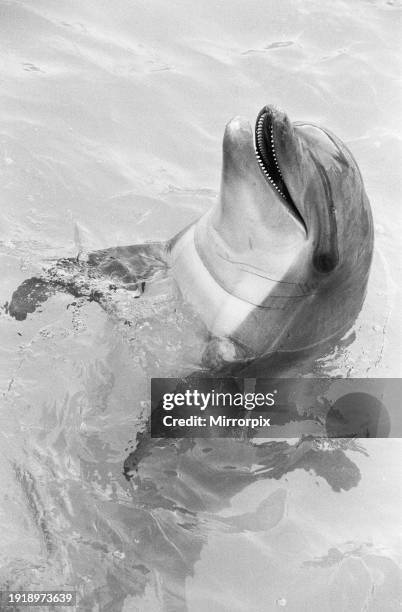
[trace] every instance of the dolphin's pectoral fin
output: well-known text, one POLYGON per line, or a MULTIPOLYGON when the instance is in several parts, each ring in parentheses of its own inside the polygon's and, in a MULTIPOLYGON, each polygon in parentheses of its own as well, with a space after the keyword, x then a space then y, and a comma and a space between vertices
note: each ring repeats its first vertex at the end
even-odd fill
POLYGON ((7 312, 18 320, 26 320, 27 314, 32 313, 44 302, 58 291, 70 294, 76 297, 83 297, 91 301, 101 301, 105 291, 121 288, 135 293, 134 297, 140 297, 145 289, 145 283, 153 278, 158 274, 166 275, 168 267, 164 258, 166 246, 162 243, 146 243, 146 244, 112 248, 96 251, 89 254, 87 261, 79 261, 75 258, 64 258, 56 261, 54 265, 44 273, 43 277, 35 277, 25 280, 14 292, 7 312), (106 280, 107 287, 101 282, 106 280))
POLYGON ((8 309, 8 314, 18 320, 25 320, 28 314, 33 313, 37 310, 39 306, 58 291, 70 294, 77 298, 85 296, 91 300, 89 301, 99 300, 98 292, 90 289, 83 273, 84 265, 75 258, 64 258, 57 261, 53 267, 48 270, 42 277, 32 277, 23 281, 19 287, 13 293, 8 309))
POLYGON ((55 288, 45 279, 36 277, 31 278, 26 280, 16 289, 12 295, 11 301, 8 307, 8 313, 17 320, 21 321, 26 319, 28 313, 32 313, 55 292, 55 288))
POLYGON ((58 292, 70 294, 76 298, 83 297, 87 297, 89 301, 100 301, 102 296, 101 292, 95 290, 91 290, 86 284, 77 282, 73 279, 64 282, 53 277, 52 270, 48 278, 44 277, 33 277, 25 280, 13 293, 8 309, 8 313, 14 318, 21 321, 26 319, 28 314, 34 313, 45 301, 58 292))

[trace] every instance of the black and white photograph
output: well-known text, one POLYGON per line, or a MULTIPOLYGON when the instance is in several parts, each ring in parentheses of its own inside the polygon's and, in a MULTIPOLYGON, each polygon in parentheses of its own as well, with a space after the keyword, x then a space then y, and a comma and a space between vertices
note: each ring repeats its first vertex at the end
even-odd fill
POLYGON ((402 317, 401 276, 402 188, 402 1, 391 0, 0 0, 0 612, 397 612, 402 610, 402 317))

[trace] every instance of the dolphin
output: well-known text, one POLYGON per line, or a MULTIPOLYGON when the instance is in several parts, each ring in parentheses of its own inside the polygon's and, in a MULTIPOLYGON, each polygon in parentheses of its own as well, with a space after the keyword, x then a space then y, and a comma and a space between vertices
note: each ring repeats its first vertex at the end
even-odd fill
MULTIPOLYGON (((160 331, 160 340, 146 347, 145 357, 154 350, 162 364, 174 355, 171 376, 180 376, 187 357, 183 352, 201 329, 202 341, 194 344, 201 368, 214 372, 245 372, 251 364, 296 359, 301 353, 319 354, 346 332, 357 316, 364 301, 373 248, 373 226, 370 207, 356 162, 344 144, 328 131, 308 123, 291 123, 285 114, 268 105, 259 113, 254 132, 246 120, 237 117, 227 124, 223 141, 223 162, 220 199, 214 207, 168 241, 110 248, 90 253, 87 259, 61 259, 41 276, 25 280, 14 292, 7 312, 18 320, 24 319, 58 290, 98 303, 108 311, 125 298, 132 303, 133 333, 142 336, 152 327, 160 331), (178 306, 186 313, 174 319, 178 306)), ((276 479, 300 467, 324 476, 335 491, 356 486, 360 476, 358 468, 336 447, 329 456, 306 439, 295 450, 285 441, 256 445, 240 440, 221 439, 194 442, 185 438, 172 444, 170 440, 150 440, 147 432, 138 432, 135 449, 124 462, 124 471, 134 502, 102 500, 82 485, 76 495, 77 508, 85 508, 75 549, 66 552, 57 537, 57 523, 44 509, 51 506, 41 489, 46 473, 36 482, 33 474, 18 461, 14 469, 49 557, 61 563, 68 553, 70 565, 81 574, 81 559, 92 559, 94 582, 102 581, 106 561, 113 592, 142 592, 150 568, 159 571, 166 609, 185 610, 185 578, 191 574, 202 547, 202 521, 214 528, 213 514, 227 505, 234 494, 261 478, 276 479), (116 541, 136 542, 126 559, 106 556, 116 549, 116 541), (100 550, 97 525, 105 525, 102 545, 107 551, 100 550), (86 523, 85 516, 93 513, 97 520, 86 523)), ((253 512, 220 520, 228 532, 270 530, 284 517, 286 496, 281 489, 272 494, 253 512)), ((63 507, 62 518, 71 522, 70 509, 63 507)), ((156 372, 155 360, 149 358, 149 371, 156 372)), ((110 464, 100 458, 100 464, 109 474, 110 464)), ((142 377, 148 364, 140 360, 142 377)), ((6 577, 15 576, 10 563, 6 577)), ((110 597, 106 589, 99 596, 110 597)))
POLYGON ((242 118, 234 118, 226 127, 223 142, 223 163, 220 199, 216 206, 170 243, 170 266, 183 294, 200 314, 215 339, 213 357, 215 363, 234 360, 251 361, 267 355, 292 354, 321 347, 344 334, 353 323, 363 304, 373 251, 373 224, 370 206, 357 164, 347 147, 329 131, 310 123, 291 123, 285 113, 266 105, 257 116, 254 138, 250 124, 242 118))
POLYGON ((189 305, 207 330, 205 348, 201 357, 201 365, 211 371, 220 371, 264 359, 290 359, 307 351, 315 354, 346 333, 357 317, 364 300, 373 250, 373 224, 370 206, 357 164, 347 147, 328 130, 310 123, 290 121, 287 115, 272 106, 265 106, 257 116, 254 132, 246 119, 236 117, 227 124, 223 140, 223 158, 220 198, 214 207, 167 242, 111 248, 92 253, 86 262, 62 260, 43 278, 28 279, 14 293, 8 310, 13 317, 23 319, 58 288, 104 304, 108 292, 118 286, 128 289, 135 298, 145 296, 153 284, 152 296, 158 294, 155 282, 163 278, 177 287, 182 300, 189 305))

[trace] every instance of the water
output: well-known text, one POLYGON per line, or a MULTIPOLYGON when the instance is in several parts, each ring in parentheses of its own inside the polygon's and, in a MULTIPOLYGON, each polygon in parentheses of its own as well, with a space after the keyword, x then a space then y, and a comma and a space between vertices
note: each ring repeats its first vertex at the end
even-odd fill
MULTIPOLYGON (((376 232, 376 254, 366 303, 355 327, 354 342, 320 364, 327 375, 400 377, 400 193, 400 3, 379 1, 173 2, 49 2, 1 1, 0 18, 2 54, 0 156, 2 206, 0 216, 1 304, 5 303, 21 280, 38 273, 51 259, 105 247, 168 239, 216 201, 220 177, 223 126, 234 115, 241 114, 252 120, 267 101, 284 109, 292 119, 306 119, 325 125, 346 142, 358 160, 372 205, 376 232)), ((123 465, 135 447, 135 435, 146 419, 150 352, 157 356, 163 344, 161 330, 134 332, 94 303, 72 302, 71 296, 57 294, 24 322, 16 322, 1 310, 1 502, 1 580, 15 586, 56 588, 69 585, 80 591, 83 610, 139 611, 180 610, 219 612, 238 610, 400 610, 401 508, 398 440, 374 440, 328 451, 303 446, 294 454, 294 442, 277 442, 256 452, 241 443, 154 448, 143 457, 139 473, 128 483, 122 475, 123 465), (268 467, 264 479, 251 475, 254 464, 268 467)), ((165 353, 152 369, 162 372, 170 367, 165 353)))

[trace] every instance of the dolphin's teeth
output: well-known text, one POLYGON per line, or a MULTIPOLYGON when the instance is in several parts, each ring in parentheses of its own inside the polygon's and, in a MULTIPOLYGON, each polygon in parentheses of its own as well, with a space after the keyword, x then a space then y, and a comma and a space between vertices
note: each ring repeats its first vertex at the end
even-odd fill
MULTIPOLYGON (((266 168, 261 150, 264 150, 263 134, 266 115, 265 114, 260 117, 256 126, 256 155, 258 163, 264 175, 274 189, 285 199, 286 199, 285 195, 276 183, 274 179, 270 176, 269 169, 266 168)), ((279 175, 283 181, 283 178, 277 159, 275 148, 273 125, 271 123, 269 136, 270 142, 270 152, 272 156, 272 160, 279 175)))
POLYGON ((276 155, 274 139, 273 126, 271 126, 270 134, 271 146, 273 156, 275 164, 280 174, 281 174, 280 169, 278 164, 276 155))
MULTIPOLYGON (((271 147, 272 153, 275 165, 281 178, 283 179, 283 178, 277 159, 275 149, 274 137, 273 132, 273 128, 271 125, 271 135, 270 133, 271 147)), ((278 189, 279 192, 283 195, 281 191, 278 189)))

